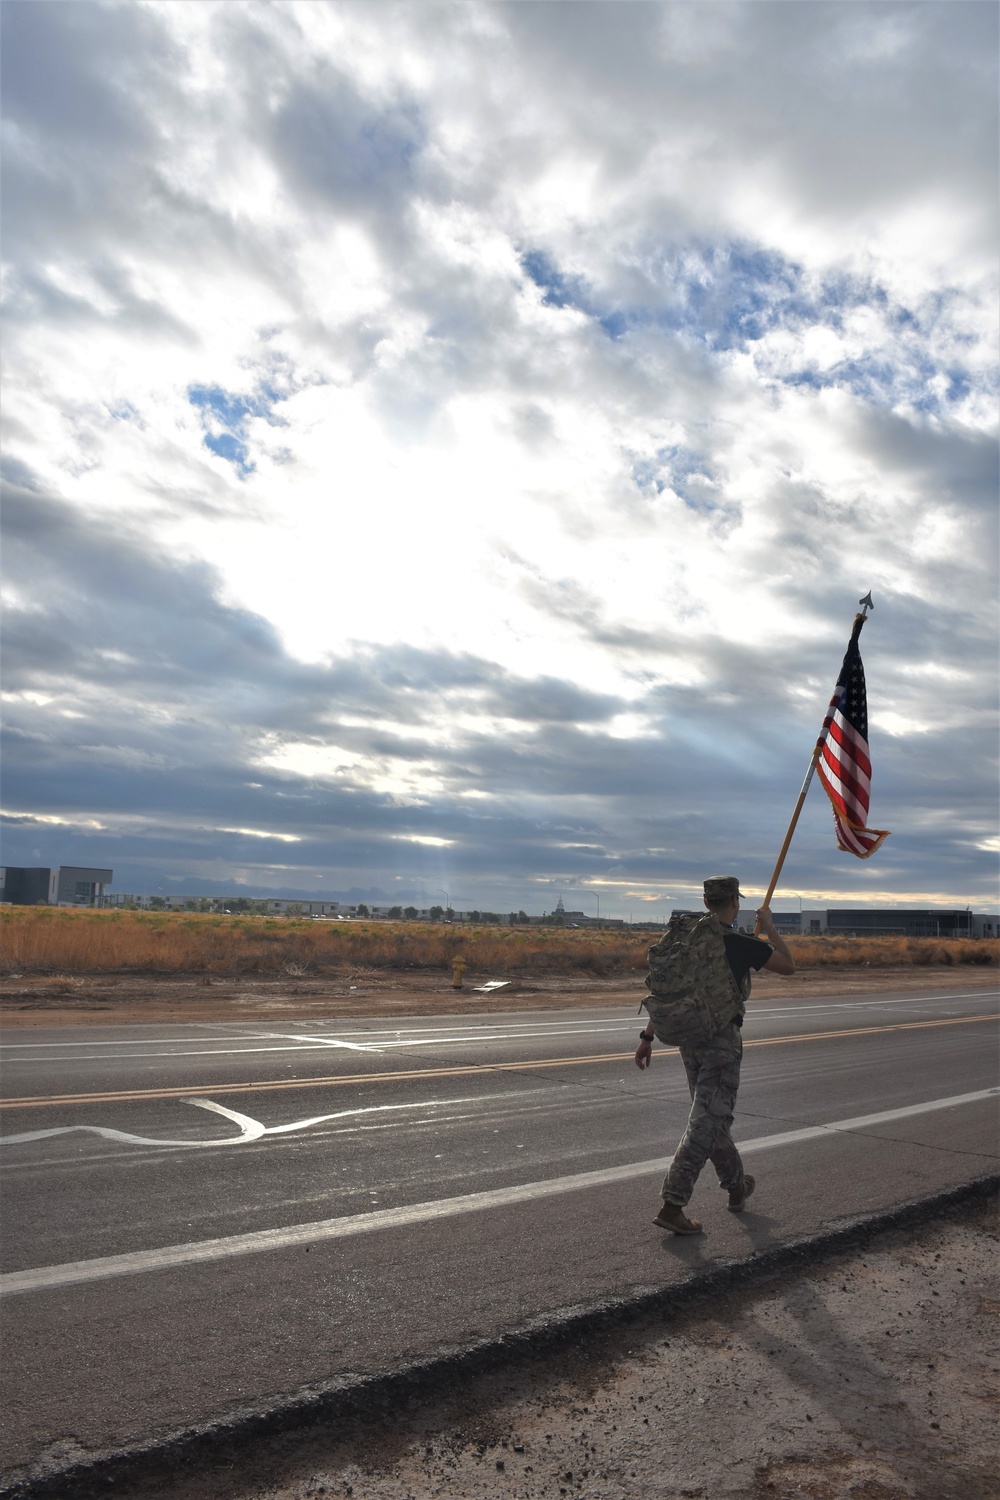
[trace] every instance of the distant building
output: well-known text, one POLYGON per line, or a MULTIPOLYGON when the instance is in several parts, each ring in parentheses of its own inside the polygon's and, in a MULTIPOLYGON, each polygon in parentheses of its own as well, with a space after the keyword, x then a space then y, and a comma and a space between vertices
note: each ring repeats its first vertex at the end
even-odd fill
MULTIPOLYGON (((322 917, 337 917, 342 910, 338 901, 286 898, 266 898, 267 914, 285 915, 292 909, 292 915, 304 915, 322 917)), ((228 905, 230 900, 226 899, 223 904, 228 905)))
POLYGON ((951 938, 968 937, 974 935, 971 910, 915 909, 843 909, 828 911, 826 932, 830 935, 927 937, 951 938))
POLYGON ((557 901, 553 914, 553 918, 556 924, 572 927, 623 927, 628 925, 623 918, 610 918, 591 915, 580 910, 566 910, 561 895, 557 901))
MULTIPOLYGON (((772 913, 776 928, 783 935, 874 936, 962 938, 967 937, 1000 937, 1000 919, 993 915, 977 916, 968 909, 950 910, 941 908, 907 909, 849 908, 772 913)), ((737 921, 738 930, 752 932, 755 924, 755 909, 752 900, 740 911, 737 921)))
MULTIPOLYGON (((786 912, 772 911, 772 917, 778 932, 784 935, 817 934, 826 932, 829 914, 826 910, 804 910, 806 911, 786 912)), ((740 909, 736 924, 738 930, 752 933, 756 922, 756 907, 753 900, 749 899, 746 906, 740 909)))
POLYGON ((6 903, 22 905, 48 904, 50 879, 52 873, 49 868, 5 867, 0 870, 0 898, 6 903))
POLYGON ((44 904, 64 906, 92 906, 100 904, 113 877, 113 870, 90 867, 1 867, 0 872, 0 900, 11 904, 26 905, 44 904))
POLYGON ((203 904, 206 910, 243 914, 251 905, 266 915, 292 915, 336 917, 343 911, 338 901, 324 900, 311 900, 307 898, 276 898, 230 894, 225 896, 195 897, 181 895, 137 894, 124 892, 104 897, 103 905, 111 907, 136 907, 142 909, 157 909, 184 910, 203 904))

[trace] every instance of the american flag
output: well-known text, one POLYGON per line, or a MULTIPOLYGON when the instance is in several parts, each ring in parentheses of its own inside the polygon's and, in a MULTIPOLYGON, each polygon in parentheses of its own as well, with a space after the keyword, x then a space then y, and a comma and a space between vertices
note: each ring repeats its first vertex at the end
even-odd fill
POLYGON ((889 835, 887 831, 866 827, 870 800, 871 765, 869 756, 866 684, 858 643, 865 616, 857 615, 851 638, 817 746, 819 752, 817 771, 833 807, 838 847, 861 858, 869 858, 889 835))

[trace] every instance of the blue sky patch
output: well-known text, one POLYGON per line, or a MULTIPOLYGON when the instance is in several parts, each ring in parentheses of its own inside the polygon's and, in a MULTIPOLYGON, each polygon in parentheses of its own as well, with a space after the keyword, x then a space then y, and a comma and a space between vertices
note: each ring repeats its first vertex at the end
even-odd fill
MULTIPOLYGON (((930 348, 935 321, 949 294, 944 288, 933 305, 915 309, 893 303, 884 285, 834 269, 820 279, 810 278, 800 264, 778 252, 735 241, 716 245, 698 244, 670 248, 640 266, 648 291, 637 301, 618 303, 583 278, 562 271, 550 253, 537 248, 521 253, 524 272, 543 292, 544 305, 575 308, 593 318, 611 340, 620 341, 637 330, 651 330, 695 341, 712 354, 754 350, 772 332, 786 328, 797 334, 818 326, 842 334, 847 316, 863 308, 877 309, 886 331, 898 334, 890 358, 879 348, 829 367, 769 370, 766 361, 760 372, 787 385, 820 389, 841 386, 873 405, 891 406, 904 402, 926 412, 942 412, 968 397, 977 384, 972 374, 956 362, 953 343, 947 363, 934 359, 930 348)), ((643 488, 649 479, 635 474, 636 482, 643 488)))
POLYGON ((533 283, 543 291, 542 304, 559 308, 572 307, 588 312, 593 312, 593 300, 590 287, 583 278, 562 273, 548 254, 540 249, 523 252, 521 259, 522 267, 533 283))
POLYGON ((218 386, 190 386, 187 393, 189 402, 201 410, 206 431, 203 442, 211 452, 233 464, 244 478, 256 470, 250 457, 246 437, 246 425, 250 417, 264 416, 269 422, 280 425, 272 415, 272 408, 280 394, 265 382, 253 395, 228 392, 218 386))
POLYGON ((248 461, 248 450, 245 443, 230 433, 226 432, 221 434, 209 434, 205 436, 204 443, 207 448, 218 456, 232 463, 245 475, 253 471, 255 466, 248 461))
POLYGON ((710 464, 704 455, 682 444, 659 449, 654 456, 638 459, 632 466, 632 478, 639 489, 659 495, 669 488, 679 497, 688 508, 700 514, 707 515, 721 510, 732 511, 732 506, 719 500, 710 464))

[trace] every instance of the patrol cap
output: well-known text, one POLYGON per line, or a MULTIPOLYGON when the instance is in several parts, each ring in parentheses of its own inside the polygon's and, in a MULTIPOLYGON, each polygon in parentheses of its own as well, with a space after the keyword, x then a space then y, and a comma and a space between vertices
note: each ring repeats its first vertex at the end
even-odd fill
POLYGON ((732 876, 710 877, 704 881, 704 898, 711 902, 719 902, 728 901, 734 898, 742 898, 738 877, 732 876))

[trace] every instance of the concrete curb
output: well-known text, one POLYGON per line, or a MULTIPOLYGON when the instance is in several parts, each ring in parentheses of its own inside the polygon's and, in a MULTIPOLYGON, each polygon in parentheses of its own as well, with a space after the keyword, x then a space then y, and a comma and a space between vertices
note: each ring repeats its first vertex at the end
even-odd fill
POLYGON ((264 1408, 238 1410, 223 1420, 191 1427, 138 1446, 38 1464, 0 1475, 0 1500, 86 1500, 111 1493, 128 1494, 130 1487, 193 1474, 210 1462, 246 1456, 247 1445, 326 1423, 378 1423, 445 1394, 450 1386, 469 1381, 496 1368, 546 1358, 593 1336, 608 1333, 632 1319, 676 1317, 724 1294, 761 1284, 781 1273, 799 1273, 837 1253, 861 1247, 873 1237, 985 1204, 1000 1191, 1000 1173, 987 1175, 928 1198, 907 1201, 893 1208, 844 1220, 824 1230, 707 1271, 701 1271, 667 1287, 637 1288, 631 1295, 568 1307, 532 1320, 499 1337, 477 1341, 384 1374, 358 1376, 347 1374, 322 1385, 307 1387, 264 1408))

